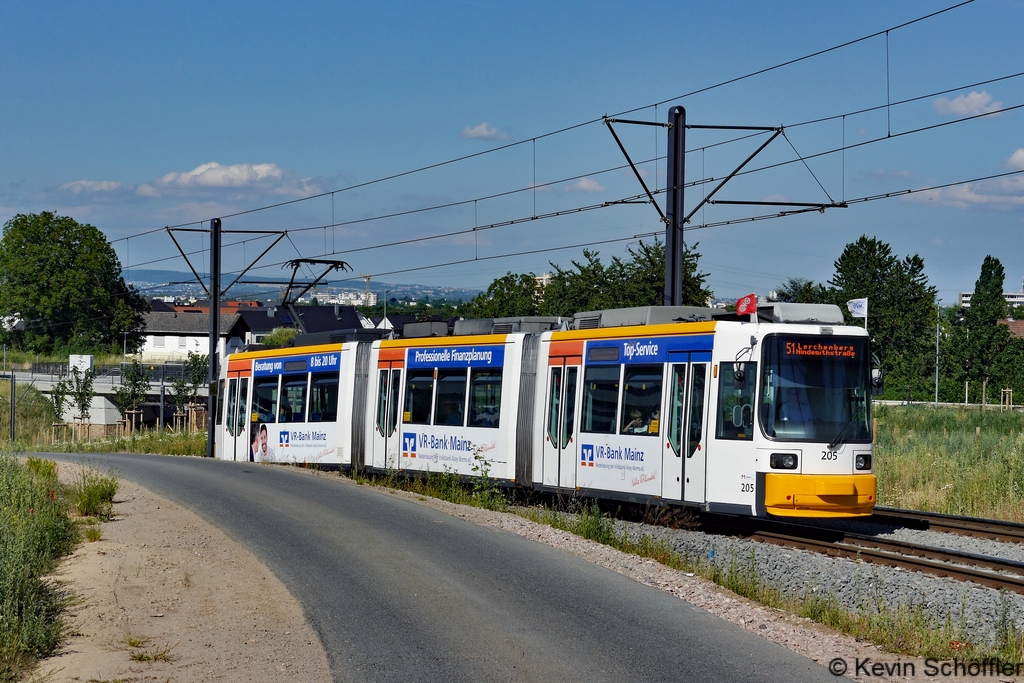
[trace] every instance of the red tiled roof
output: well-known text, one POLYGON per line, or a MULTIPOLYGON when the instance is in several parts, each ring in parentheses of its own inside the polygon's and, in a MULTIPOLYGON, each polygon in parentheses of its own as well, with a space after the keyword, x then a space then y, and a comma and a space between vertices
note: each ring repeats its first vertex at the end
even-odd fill
POLYGON ((1024 338, 1024 320, 1017 320, 1009 319, 1007 320, 1001 320, 997 322, 1009 327, 1011 334, 1019 338, 1024 338))

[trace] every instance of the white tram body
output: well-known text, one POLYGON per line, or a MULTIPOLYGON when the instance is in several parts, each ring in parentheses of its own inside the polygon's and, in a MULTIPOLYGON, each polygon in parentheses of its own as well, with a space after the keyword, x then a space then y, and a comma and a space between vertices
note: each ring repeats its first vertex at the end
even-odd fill
POLYGON ((845 326, 837 307, 819 305, 777 304, 762 308, 754 321, 710 309, 654 307, 577 314, 573 320, 539 319, 458 322, 452 335, 356 342, 233 353, 224 365, 216 430, 216 457, 231 460, 303 463, 370 471, 449 472, 468 477, 485 475, 530 489, 643 502, 676 504, 732 514, 819 517, 868 515, 875 503, 870 406, 872 375, 868 337, 862 328, 845 326))

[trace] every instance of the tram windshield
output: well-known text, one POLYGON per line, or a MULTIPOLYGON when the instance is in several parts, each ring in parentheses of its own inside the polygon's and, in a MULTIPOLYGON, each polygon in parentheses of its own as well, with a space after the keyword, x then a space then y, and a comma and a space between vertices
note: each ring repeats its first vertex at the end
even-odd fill
POLYGON ((870 373, 870 356, 866 337, 818 337, 770 335, 762 341, 762 376, 759 418, 762 430, 770 439, 824 443, 871 442, 869 377, 870 373))

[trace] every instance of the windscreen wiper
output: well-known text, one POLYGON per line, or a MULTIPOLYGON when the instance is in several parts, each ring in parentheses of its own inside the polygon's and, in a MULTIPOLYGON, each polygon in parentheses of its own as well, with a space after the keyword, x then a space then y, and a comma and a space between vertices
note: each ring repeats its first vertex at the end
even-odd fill
POLYGON ((857 419, 855 417, 851 417, 833 440, 828 445, 828 450, 833 450, 843 442, 843 438, 848 430, 854 423, 857 419))

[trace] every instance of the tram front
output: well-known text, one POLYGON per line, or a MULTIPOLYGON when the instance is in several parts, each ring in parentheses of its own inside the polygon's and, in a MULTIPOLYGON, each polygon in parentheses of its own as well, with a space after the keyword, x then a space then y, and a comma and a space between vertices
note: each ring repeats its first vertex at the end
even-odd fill
POLYGON ((876 500, 876 479, 873 473, 873 455, 871 409, 871 357, 867 333, 857 328, 835 328, 835 335, 813 335, 783 332, 768 334, 761 341, 761 392, 758 414, 759 427, 768 448, 758 448, 763 479, 758 513, 782 516, 819 517, 842 517, 870 515, 876 500))

